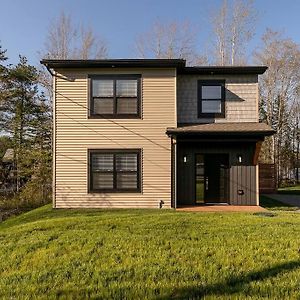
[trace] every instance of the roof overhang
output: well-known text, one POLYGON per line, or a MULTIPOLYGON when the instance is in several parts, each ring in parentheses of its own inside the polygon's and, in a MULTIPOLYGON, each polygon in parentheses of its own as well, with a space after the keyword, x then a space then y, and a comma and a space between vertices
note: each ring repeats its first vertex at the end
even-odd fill
POLYGON ((48 69, 67 68, 176 68, 179 75, 180 74, 202 74, 206 75, 221 74, 225 75, 228 74, 263 74, 267 70, 267 66, 202 66, 186 67, 186 61, 183 59, 104 59, 96 60, 90 59, 86 60, 78 59, 80 60, 72 59, 41 59, 41 64, 45 65, 48 69))
POLYGON ((49 59, 44 59, 40 62, 47 67, 54 69, 59 68, 131 68, 135 67, 146 68, 185 68, 185 60, 181 59, 113 59, 91 60, 71 60, 49 59))
POLYGON ((199 67, 186 67, 177 71, 180 74, 188 74, 213 75, 218 74, 222 75, 233 74, 254 74, 258 75, 262 74, 267 70, 267 66, 203 66, 199 67))
POLYGON ((175 128, 167 128, 166 132, 169 136, 184 137, 212 138, 236 138, 240 137, 259 138, 263 138, 272 135, 276 132, 271 127, 264 123, 248 122, 244 122, 242 123, 217 123, 203 124, 184 126, 179 127, 175 128))

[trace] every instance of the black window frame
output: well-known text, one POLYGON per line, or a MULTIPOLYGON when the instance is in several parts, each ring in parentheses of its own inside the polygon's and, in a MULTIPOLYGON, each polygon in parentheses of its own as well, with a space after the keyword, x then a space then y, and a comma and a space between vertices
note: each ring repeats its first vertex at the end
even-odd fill
POLYGON ((142 149, 89 149, 88 152, 88 193, 141 193, 141 155, 142 149), (93 185, 93 177, 92 162, 92 158, 93 154, 97 154, 99 153, 104 154, 113 155, 113 186, 115 186, 111 189, 94 189, 92 185, 93 185), (116 164, 116 154, 137 154, 137 171, 117 171, 116 164), (137 173, 137 188, 131 189, 128 188, 124 189, 117 188, 117 177, 118 173, 137 173))
POLYGON ((198 80, 198 118, 225 118, 225 80, 198 80), (202 87, 204 86, 221 86, 221 99, 203 99, 202 97, 202 87), (203 113, 202 110, 202 100, 207 101, 221 101, 221 112, 219 113, 203 113))
MULTIPOLYGON (((88 97, 89 101, 89 113, 88 118, 100 118, 123 119, 130 119, 132 118, 141 119, 141 80, 141 74, 121 74, 116 75, 88 75, 89 87, 88 97), (116 88, 116 80, 131 80, 136 78, 137 82, 137 97, 131 97, 133 98, 137 98, 137 112, 133 114, 123 114, 117 113, 117 99, 122 97, 117 97, 116 88), (108 80, 113 80, 113 97, 107 97, 113 99, 113 114, 100 114, 94 112, 94 98, 100 98, 98 97, 93 97, 93 86, 92 81, 97 79, 108 80)), ((123 97, 125 98, 131 98, 129 97, 123 97)))

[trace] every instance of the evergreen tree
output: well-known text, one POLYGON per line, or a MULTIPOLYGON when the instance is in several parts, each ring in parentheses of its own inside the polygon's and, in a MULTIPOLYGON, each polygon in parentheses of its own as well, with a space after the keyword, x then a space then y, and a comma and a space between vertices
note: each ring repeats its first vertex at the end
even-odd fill
MULTIPOLYGON (((2 46, 0 44, 0 62, 2 62, 6 60, 7 60, 6 54, 6 50, 3 50, 2 46)), ((1 69, 1 68, 5 67, 0 63, 0 71, 1 69)))
MULTIPOLYGON (((28 182, 35 178, 40 178, 42 174, 37 174, 37 170, 41 170, 40 164, 50 166, 51 162, 50 148, 51 144, 51 119, 49 107, 43 94, 39 92, 38 83, 38 78, 39 74, 36 68, 29 65, 26 58, 20 56, 20 60, 17 65, 6 68, 2 75, 1 79, 2 89, 0 113, 0 126, 3 132, 11 137, 14 150, 14 161, 16 172, 16 188, 17 192, 28 182)), ((47 174, 50 181, 50 170, 47 174)))
MULTIPOLYGON (((7 70, 6 66, 3 65, 3 62, 7 60, 6 54, 6 50, 3 50, 1 44, 0 46, 0 107, 1 107, 3 100, 5 92, 4 88, 3 87, 3 80, 5 76, 7 70)), ((1 134, 2 129, 0 126, 0 132, 1 134)))

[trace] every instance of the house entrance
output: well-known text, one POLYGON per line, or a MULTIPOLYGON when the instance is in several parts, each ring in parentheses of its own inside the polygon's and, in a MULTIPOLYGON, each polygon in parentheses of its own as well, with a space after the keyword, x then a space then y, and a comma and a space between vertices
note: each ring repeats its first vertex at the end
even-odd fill
POLYGON ((195 204, 220 203, 227 203, 229 198, 229 161, 228 154, 195 154, 195 204))

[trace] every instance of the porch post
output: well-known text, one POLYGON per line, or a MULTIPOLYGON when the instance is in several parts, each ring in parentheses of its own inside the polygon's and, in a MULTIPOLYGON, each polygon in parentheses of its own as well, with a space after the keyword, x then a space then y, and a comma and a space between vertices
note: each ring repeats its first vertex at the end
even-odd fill
POLYGON ((173 138, 173 136, 171 136, 171 207, 175 208, 176 210, 177 206, 177 199, 176 195, 177 193, 176 189, 177 181, 177 168, 176 164, 177 150, 177 144, 176 139, 173 138))
POLYGON ((259 164, 256 164, 255 168, 256 166, 256 205, 258 206, 260 205, 259 200, 259 164))

